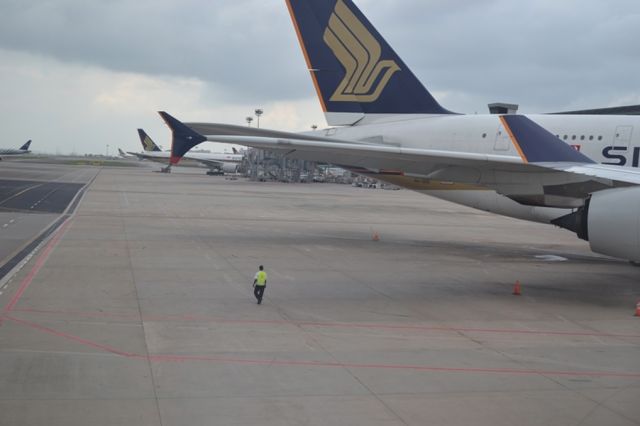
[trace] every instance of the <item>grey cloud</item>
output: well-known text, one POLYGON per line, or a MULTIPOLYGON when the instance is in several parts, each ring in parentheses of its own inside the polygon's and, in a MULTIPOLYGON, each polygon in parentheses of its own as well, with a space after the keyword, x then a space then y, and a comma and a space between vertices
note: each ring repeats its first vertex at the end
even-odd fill
POLYGON ((218 93, 227 91, 229 102, 235 97, 245 100, 284 99, 294 97, 310 83, 304 72, 304 64, 284 3, 267 1, 151 1, 104 1, 56 0, 52 1, 17 1, 8 3, 0 16, 0 46, 9 49, 26 51, 53 56, 58 59, 101 66, 112 70, 199 78, 216 86, 218 93))
POLYGON ((488 1, 410 1, 401 3, 402 7, 388 10, 380 17, 380 27, 386 27, 388 39, 429 88, 447 91, 461 91, 485 102, 500 100, 519 102, 528 106, 530 110, 547 111, 580 104, 584 107, 598 107, 620 98, 631 91, 640 92, 635 82, 640 71, 640 49, 637 44, 640 34, 640 4, 635 1, 561 1, 516 2, 504 0, 488 1), (397 22, 413 23, 399 26, 397 22))
MULTIPOLYGON (((465 113, 481 109, 488 102, 498 100, 518 102, 530 110, 555 110, 571 106, 598 107, 638 91, 636 81, 640 66, 640 51, 636 43, 640 36, 640 4, 635 0, 566 0, 562 1, 542 0, 524 2, 508 0, 362 0, 357 2, 374 24, 430 90, 459 94, 450 97, 448 107, 465 113)), ((269 100, 297 99, 313 95, 313 89, 283 0, 150 1, 21 0, 4 2, 0 17, 0 47, 46 54, 64 60, 96 65, 114 70, 199 78, 208 83, 218 99, 232 103, 259 103, 269 100)))

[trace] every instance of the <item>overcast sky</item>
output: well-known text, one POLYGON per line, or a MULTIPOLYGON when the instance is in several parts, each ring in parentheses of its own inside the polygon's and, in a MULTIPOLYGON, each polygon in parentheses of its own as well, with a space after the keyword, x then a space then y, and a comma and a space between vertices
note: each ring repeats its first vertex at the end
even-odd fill
MULTIPOLYGON (((70 153, 104 153, 107 149, 141 150, 135 129, 141 126, 160 144, 168 148, 170 133, 155 111, 166 110, 182 120, 242 124, 257 106, 264 109, 260 127, 294 131, 307 129, 313 124, 326 125, 283 0, 0 0, 0 147, 17 147, 31 137, 35 151, 70 153)), ((520 103, 520 112, 531 113, 634 104, 640 104, 640 0, 355 0, 358 5, 406 63, 445 108, 464 113, 487 113, 486 103, 498 101, 520 103)))

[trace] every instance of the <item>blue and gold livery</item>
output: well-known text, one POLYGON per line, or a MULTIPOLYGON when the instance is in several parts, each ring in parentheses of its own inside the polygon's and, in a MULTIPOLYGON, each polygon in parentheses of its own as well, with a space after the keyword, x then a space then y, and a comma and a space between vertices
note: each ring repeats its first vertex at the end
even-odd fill
POLYGON ((32 140, 29 140, 19 148, 20 151, 31 152, 29 151, 32 140))
POLYGON ((401 70, 394 60, 381 60, 381 48, 378 42, 344 3, 344 1, 339 0, 329 20, 328 25, 324 32, 323 39, 345 70, 345 74, 338 87, 329 100, 333 102, 358 102, 367 103, 376 101, 394 73, 401 70))
POLYGON ((143 129, 137 129, 138 131, 139 137, 143 147, 144 151, 151 152, 161 152, 161 150, 150 137, 143 129))
POLYGON ((325 112, 335 113, 386 114, 451 114, 441 106, 437 102, 358 9, 351 0, 287 0, 288 7, 315 86, 325 112))
POLYGON ((522 160, 526 163, 557 162, 587 163, 594 164, 595 162, 569 145, 565 143, 557 137, 525 116, 521 115, 504 115, 499 118, 507 131, 522 160))

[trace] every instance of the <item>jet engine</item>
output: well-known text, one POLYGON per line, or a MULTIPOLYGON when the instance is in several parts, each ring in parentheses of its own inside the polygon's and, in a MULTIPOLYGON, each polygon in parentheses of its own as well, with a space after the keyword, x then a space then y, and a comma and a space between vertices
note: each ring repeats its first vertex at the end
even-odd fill
POLYGON ((238 164, 234 163, 230 163, 225 162, 223 165, 222 169, 224 173, 236 173, 238 168, 238 164))
POLYGON ((592 251, 599 253, 640 263, 640 187, 629 187, 598 191, 592 194, 583 207, 571 214, 555 219, 552 223, 575 232, 582 239, 589 241, 592 251))

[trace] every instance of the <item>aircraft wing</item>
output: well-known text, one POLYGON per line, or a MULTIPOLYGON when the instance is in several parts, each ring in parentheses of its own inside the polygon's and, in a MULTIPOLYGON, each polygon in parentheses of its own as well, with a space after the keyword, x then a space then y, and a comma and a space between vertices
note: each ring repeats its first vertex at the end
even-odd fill
POLYGON ((250 146, 255 148, 285 151, 290 157, 325 162, 353 170, 358 168, 378 173, 381 180, 386 173, 420 176, 433 180, 478 185, 492 189, 523 204, 556 207, 578 207, 589 194, 597 190, 634 185, 640 185, 640 172, 623 169, 619 167, 577 162, 523 162, 520 157, 408 148, 375 145, 243 136, 223 136, 211 135, 207 140, 250 146))
POLYGON ((237 144, 256 148, 290 152, 292 158, 308 153, 317 156, 331 157, 332 161, 326 161, 336 164, 350 164, 366 162, 366 158, 390 161, 410 167, 420 164, 426 158, 431 159, 435 162, 467 165, 479 162, 496 162, 502 164, 522 162, 518 157, 435 150, 418 149, 376 144, 364 141, 340 140, 335 138, 230 125, 213 123, 182 123, 165 112, 159 112, 173 132, 172 148, 171 153, 175 165, 193 147, 205 141, 237 144), (338 160, 342 156, 345 160, 338 160))
POLYGON ((160 112, 173 132, 172 161, 178 160, 190 148, 206 140, 248 146, 261 149, 277 150, 292 158, 326 162, 354 170, 378 172, 383 181, 385 171, 441 182, 453 182, 479 186, 494 190, 522 204, 542 206, 572 208, 581 206, 591 193, 604 189, 636 185, 640 185, 640 172, 598 164, 565 143, 526 117, 517 115, 505 115, 500 118, 520 156, 514 156, 413 148, 376 144, 364 141, 352 141, 243 127, 208 123, 189 123, 185 125, 168 114, 160 112))
MULTIPOLYGON (((219 135, 206 135, 207 140, 223 143, 231 143, 260 149, 275 150, 289 152, 292 157, 307 156, 304 154, 312 154, 317 157, 330 158, 333 164, 364 165, 370 165, 383 161, 386 166, 380 168, 393 168, 402 165, 402 169, 409 170, 419 168, 424 161, 435 163, 441 162, 453 165, 479 165, 477 163, 516 164, 521 162, 519 157, 468 153, 462 152, 421 149, 363 143, 356 141, 342 141, 319 139, 301 139, 294 137, 235 136, 219 135), (390 167, 393 163, 394 167, 390 167)), ((189 124, 190 128, 197 130, 199 126, 189 124)))
POLYGON ((614 166, 599 164, 588 164, 590 165, 575 163, 539 163, 538 166, 562 172, 580 175, 590 177, 609 180, 618 183, 621 187, 626 183, 633 185, 640 185, 640 172, 635 170, 618 166, 614 166))

